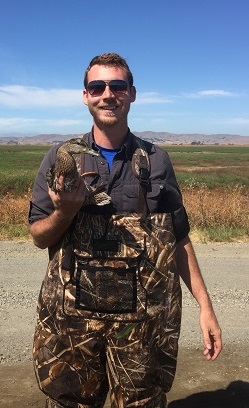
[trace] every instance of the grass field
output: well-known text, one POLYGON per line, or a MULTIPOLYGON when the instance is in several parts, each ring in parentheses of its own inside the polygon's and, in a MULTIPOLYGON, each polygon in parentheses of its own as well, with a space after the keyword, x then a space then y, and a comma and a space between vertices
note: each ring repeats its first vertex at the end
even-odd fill
POLYGON ((7 194, 20 195, 26 194, 32 187, 37 171, 44 156, 49 149, 49 146, 12 145, 0 145, 0 196, 2 197, 7 194))
POLYGON ((166 148, 172 160, 177 176, 177 178, 181 186, 185 185, 196 186, 204 183, 208 188, 212 188, 227 185, 240 185, 249 186, 249 147, 241 146, 170 146, 166 148))
MULTIPOLYGON (((171 158, 183 195, 184 203, 188 212, 194 238, 203 242, 208 241, 218 241, 247 240, 249 231, 249 146, 209 146, 167 146, 166 148, 171 158)), ((46 146, 14 145, 0 146, 0 224, 1 230, 0 239, 21 239, 29 237, 28 232, 27 217, 32 188, 36 173, 43 158, 50 147, 46 146)))

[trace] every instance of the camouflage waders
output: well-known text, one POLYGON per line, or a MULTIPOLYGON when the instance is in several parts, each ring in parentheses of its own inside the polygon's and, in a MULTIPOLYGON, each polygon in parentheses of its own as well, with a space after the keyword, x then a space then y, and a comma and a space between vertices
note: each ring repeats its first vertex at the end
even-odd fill
POLYGON ((136 214, 104 216, 79 212, 73 229, 50 255, 47 272, 41 288, 38 304, 38 320, 34 340, 34 364, 39 385, 42 391, 49 396, 46 408, 67 407, 103 407, 110 387, 112 408, 130 408, 134 407, 153 408, 166 408, 166 393, 171 387, 175 373, 181 315, 181 289, 176 271, 175 242, 170 214, 150 214, 145 219, 136 214))

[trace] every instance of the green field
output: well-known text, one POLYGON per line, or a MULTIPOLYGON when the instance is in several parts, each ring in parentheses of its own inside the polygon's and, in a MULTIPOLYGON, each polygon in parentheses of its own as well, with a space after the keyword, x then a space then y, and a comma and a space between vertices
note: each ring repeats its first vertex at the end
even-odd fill
POLYGON ((249 146, 167 146, 166 149, 170 156, 180 185, 183 186, 189 185, 194 187, 204 183, 209 188, 231 185, 240 185, 249 186, 249 146))
POLYGON ((31 189, 37 172, 44 155, 46 154, 50 147, 46 146, 13 145, 0 145, 0 186, 1 196, 3 196, 7 193, 18 195, 24 194, 31 189))
MULTIPOLYGON (((165 148, 169 154, 173 164, 179 184, 183 187, 186 186, 197 187, 204 184, 209 188, 230 185, 238 185, 249 186, 249 147, 233 146, 167 146, 165 148)), ((43 158, 51 146, 11 145, 0 145, 0 185, 1 197, 8 193, 19 195, 24 194, 32 188, 33 182, 38 169, 43 158)))
MULTIPOLYGON (((217 241, 247 240, 249 235, 249 207, 248 203, 249 191, 249 147, 231 146, 209 146, 169 146, 165 147, 172 161, 183 195, 184 204, 188 213, 192 231, 200 237, 204 243, 206 240, 217 241)), ((51 146, 10 145, 6 146, 0 144, 0 239, 17 239, 29 237, 27 221, 29 202, 35 177, 44 156, 51 146)))

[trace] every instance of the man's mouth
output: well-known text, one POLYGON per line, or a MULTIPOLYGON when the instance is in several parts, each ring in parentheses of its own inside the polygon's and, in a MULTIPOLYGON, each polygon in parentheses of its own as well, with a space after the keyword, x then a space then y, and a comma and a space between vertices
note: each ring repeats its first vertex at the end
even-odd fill
POLYGON ((118 108, 117 107, 116 105, 114 106, 101 106, 100 108, 104 110, 111 111, 113 111, 118 108))

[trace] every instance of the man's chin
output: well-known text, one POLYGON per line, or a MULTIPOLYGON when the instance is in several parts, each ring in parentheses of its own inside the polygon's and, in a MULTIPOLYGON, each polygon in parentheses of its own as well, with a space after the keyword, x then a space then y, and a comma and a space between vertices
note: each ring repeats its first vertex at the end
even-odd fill
POLYGON ((115 126, 118 122, 117 118, 113 117, 109 117, 111 118, 106 118, 102 119, 99 121, 102 126, 105 126, 110 127, 115 126))

